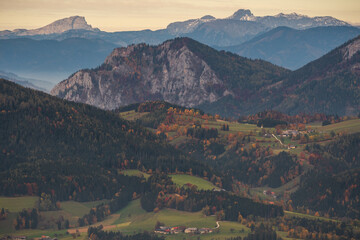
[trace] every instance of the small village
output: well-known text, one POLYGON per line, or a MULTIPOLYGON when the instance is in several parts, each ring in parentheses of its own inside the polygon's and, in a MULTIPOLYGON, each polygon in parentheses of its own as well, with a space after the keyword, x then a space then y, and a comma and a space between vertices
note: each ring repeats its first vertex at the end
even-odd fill
POLYGON ((155 233, 168 235, 169 234, 177 234, 181 233, 190 234, 205 234, 212 233, 214 229, 210 228, 186 228, 185 226, 173 227, 161 226, 154 231, 155 233))

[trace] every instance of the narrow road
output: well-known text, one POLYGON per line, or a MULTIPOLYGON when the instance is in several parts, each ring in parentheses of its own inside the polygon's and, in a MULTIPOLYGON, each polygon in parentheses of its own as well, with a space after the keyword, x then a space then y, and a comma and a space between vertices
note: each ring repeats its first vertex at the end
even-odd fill
POLYGON ((279 140, 279 142, 282 146, 286 146, 281 142, 281 140, 277 138, 273 133, 272 135, 278 142, 279 140))

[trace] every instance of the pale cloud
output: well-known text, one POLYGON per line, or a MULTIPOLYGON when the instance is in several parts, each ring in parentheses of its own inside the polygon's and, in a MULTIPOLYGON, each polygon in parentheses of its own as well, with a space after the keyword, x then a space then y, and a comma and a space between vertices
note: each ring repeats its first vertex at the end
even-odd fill
POLYGON ((58 19, 75 15, 85 16, 89 24, 93 26, 108 31, 124 30, 157 29, 164 28, 171 22, 184 20, 192 18, 197 18, 209 14, 219 18, 227 17, 240 8, 250 9, 257 16, 272 15, 282 12, 287 13, 295 12, 312 16, 326 16, 330 15, 345 21, 356 22, 360 22, 360 4, 358 0, 293 0, 289 1, 279 0, 255 0, 251 1, 235 0, 129 0, 64 0, 60 1, 56 0, 0 0, 0 29, 29 28, 35 28, 43 26, 52 22, 58 19))

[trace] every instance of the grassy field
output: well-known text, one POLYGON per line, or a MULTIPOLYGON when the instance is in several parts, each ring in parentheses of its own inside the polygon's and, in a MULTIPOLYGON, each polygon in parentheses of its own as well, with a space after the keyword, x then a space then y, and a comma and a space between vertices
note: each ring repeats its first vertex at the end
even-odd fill
POLYGON ((349 133, 355 133, 360 132, 360 119, 356 119, 352 120, 344 121, 343 122, 332 124, 325 126, 320 126, 315 129, 320 132, 329 132, 333 131, 336 133, 342 132, 349 133))
POLYGON ((206 190, 211 190, 214 188, 218 188, 215 186, 210 182, 199 177, 192 176, 188 175, 180 174, 172 174, 174 175, 170 175, 174 183, 180 186, 182 186, 188 183, 190 183, 197 186, 199 188, 197 189, 206 190))
POLYGON ((61 209, 69 214, 74 217, 81 217, 89 212, 91 208, 96 206, 104 202, 109 202, 106 200, 101 200, 103 201, 85 202, 79 202, 71 201, 61 202, 61 209))
POLYGON ((137 176, 139 177, 144 176, 146 180, 147 179, 151 176, 149 174, 142 172, 136 169, 128 169, 126 170, 121 170, 120 172, 125 175, 128 176, 137 176))
MULTIPOLYGON (((7 235, 24 235, 30 238, 39 237, 42 235, 46 235, 54 237, 55 234, 59 236, 61 233, 64 237, 66 230, 58 231, 56 222, 61 216, 70 221, 70 225, 76 224, 78 217, 81 217, 89 212, 91 208, 96 206, 104 202, 108 202, 108 200, 95 201, 91 202, 79 202, 71 201, 61 202, 61 210, 55 211, 51 211, 41 212, 41 218, 39 222, 38 229, 29 229, 16 231, 13 226, 13 222, 16 218, 19 212, 23 209, 28 209, 34 207, 38 197, 16 197, 12 198, 4 197, 0 197, 0 208, 5 207, 4 208, 9 210, 10 212, 6 220, 0 221, 0 237, 7 235)), ((111 222, 115 221, 113 219, 111 222)))
POLYGON ((23 209, 34 208, 35 206, 36 201, 40 198, 39 197, 31 196, 27 196, 25 197, 0 197, 0 208, 4 208, 9 210, 11 212, 19 212, 23 210, 23 209))
POLYGON ((138 113, 140 112, 135 112, 134 110, 130 110, 132 111, 123 112, 119 114, 120 116, 121 117, 127 120, 131 121, 141 118, 143 116, 148 114, 148 112, 144 112, 138 113))
MULTIPOLYGON (((178 185, 180 186, 184 186, 185 184, 190 183, 197 186, 199 188, 197 189, 207 190, 211 190, 214 188, 218 188, 210 182, 199 177, 182 174, 173 174, 169 176, 171 177, 173 182, 178 185)), ((120 171, 125 175, 132 176, 144 176, 146 179, 151 176, 148 174, 135 169, 129 169, 128 170, 124 170, 120 171)))
MULTIPOLYGON (((164 223, 167 226, 181 226, 202 228, 203 227, 215 228, 216 224, 216 220, 215 216, 205 216, 200 212, 191 213, 172 209, 163 209, 157 213, 151 212, 147 212, 140 207, 140 198, 129 203, 125 208, 110 216, 103 221, 96 224, 97 225, 102 224, 107 231, 120 231, 126 234, 131 234, 146 231, 152 232, 157 221, 164 223)), ((240 223, 235 222, 219 221, 220 228, 212 233, 203 235, 196 235, 192 236, 187 234, 172 235, 166 236, 166 239, 176 240, 189 239, 194 240, 200 238, 205 240, 216 239, 221 240, 232 237, 240 236, 245 237, 251 230, 240 223)), ((56 230, 56 228, 41 230, 24 230, 16 231, 10 226, 6 226, 2 223, 10 221, 0 221, 0 237, 4 236, 8 234, 13 235, 24 235, 30 238, 35 238, 44 235, 61 239, 72 239, 72 235, 66 234, 66 230, 56 230), (6 227, 10 227, 12 230, 3 231, 6 227)), ((73 211, 77 208, 81 209, 77 213, 73 212, 72 215, 81 214, 85 207, 90 207, 98 204, 102 202, 98 202, 78 203, 71 201, 61 203, 63 210, 54 212, 48 212, 42 213, 45 218, 51 217, 54 218, 59 215, 64 214, 65 211, 73 211)), ((318 219, 330 221, 335 221, 327 218, 292 212, 285 211, 285 216, 295 216, 303 218, 318 219)), ((87 228, 81 230, 81 236, 76 239, 86 239, 86 234, 87 228)), ((285 232, 278 232, 284 239, 288 239, 285 232)), ((14 212, 9 218, 17 217, 14 212)), ((23 201, 28 200, 24 197, 23 201)))
MULTIPOLYGON (((216 221, 215 216, 205 216, 200 212, 193 213, 174 210, 175 209, 164 209, 157 213, 151 212, 149 213, 142 209, 140 204, 140 200, 136 200, 131 202, 128 206, 117 212, 120 216, 113 224, 117 226, 111 231, 117 230, 126 233, 131 234, 135 232, 141 232, 145 230, 150 232, 154 230, 154 227, 157 221, 163 222, 166 226, 178 226, 195 227, 199 228, 204 227, 214 228, 216 225, 216 221)), ((201 239, 223 239, 236 236, 246 236, 251 230, 240 224, 235 222, 220 222, 219 233, 216 233, 201 235, 201 239)), ((181 234, 168 236, 166 239, 182 240, 183 238, 189 239, 198 239, 199 235, 191 236, 187 234, 181 234)))
POLYGON ((284 211, 285 215, 286 216, 295 217, 311 219, 316 220, 329 221, 340 222, 340 221, 333 219, 323 217, 319 217, 307 214, 298 213, 296 212, 284 211))

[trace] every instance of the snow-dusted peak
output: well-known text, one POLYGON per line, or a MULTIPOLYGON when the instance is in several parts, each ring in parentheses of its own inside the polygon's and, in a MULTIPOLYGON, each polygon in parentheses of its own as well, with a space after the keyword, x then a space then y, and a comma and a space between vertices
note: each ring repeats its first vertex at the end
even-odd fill
POLYGON ((292 20, 296 20, 306 18, 310 18, 306 15, 298 14, 294 12, 289 14, 280 13, 274 16, 274 17, 279 18, 286 18, 292 20))
POLYGON ((238 9, 240 10, 236 11, 233 15, 229 17, 229 19, 238 20, 247 21, 251 21, 255 20, 255 17, 250 10, 246 9, 238 9))
POLYGON ((171 33, 175 35, 185 34, 186 33, 190 33, 194 31, 197 27, 203 23, 213 21, 217 20, 216 19, 216 18, 210 15, 206 15, 201 18, 195 19, 191 19, 184 22, 176 22, 172 23, 167 26, 167 30, 171 33))

